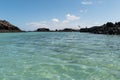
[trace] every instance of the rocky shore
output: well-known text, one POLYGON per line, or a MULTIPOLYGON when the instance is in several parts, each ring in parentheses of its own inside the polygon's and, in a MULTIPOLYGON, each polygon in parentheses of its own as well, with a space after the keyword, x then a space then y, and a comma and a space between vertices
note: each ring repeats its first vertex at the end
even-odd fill
POLYGON ((98 34, 106 34, 115 35, 113 34, 118 35, 120 34, 120 22, 112 23, 113 22, 109 22, 101 26, 96 26, 89 28, 82 28, 81 27, 80 32, 86 32, 98 34))
POLYGON ((18 28, 18 27, 13 25, 7 21, 5 20, 0 20, 0 32, 22 32, 22 30, 18 28))

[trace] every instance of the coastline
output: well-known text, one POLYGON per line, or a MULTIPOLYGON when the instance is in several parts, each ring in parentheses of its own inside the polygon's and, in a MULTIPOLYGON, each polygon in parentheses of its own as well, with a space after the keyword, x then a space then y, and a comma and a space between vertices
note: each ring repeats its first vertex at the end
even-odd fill
POLYGON ((100 26, 95 26, 88 28, 82 28, 78 29, 68 28, 61 29, 51 30, 48 28, 39 28, 33 31, 26 31, 22 30, 16 26, 15 26, 7 21, 5 20, 0 20, 0 33, 11 33, 26 32, 83 32, 87 33, 85 32, 89 33, 100 34, 115 35, 120 35, 120 22, 113 23, 111 22, 107 22, 107 23, 100 26))

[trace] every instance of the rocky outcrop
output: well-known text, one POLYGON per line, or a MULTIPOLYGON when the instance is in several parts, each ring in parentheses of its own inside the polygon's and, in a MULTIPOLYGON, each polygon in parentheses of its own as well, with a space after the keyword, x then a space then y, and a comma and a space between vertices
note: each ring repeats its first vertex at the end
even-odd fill
POLYGON ((0 32, 21 32, 23 30, 21 30, 17 27, 8 22, 9 21, 4 20, 0 20, 0 32))
POLYGON ((84 28, 80 29, 80 32, 87 32, 99 34, 116 34, 116 35, 120 34, 120 22, 116 22, 115 24, 111 22, 109 22, 101 26, 96 26, 89 28, 84 28))
POLYGON ((49 32, 51 30, 47 28, 39 28, 35 31, 40 32, 49 32))

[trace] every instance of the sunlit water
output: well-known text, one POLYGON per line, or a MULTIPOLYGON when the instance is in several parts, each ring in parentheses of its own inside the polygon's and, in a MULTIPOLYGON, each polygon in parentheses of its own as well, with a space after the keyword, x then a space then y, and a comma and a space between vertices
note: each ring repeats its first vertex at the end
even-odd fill
POLYGON ((0 33, 0 80, 120 80, 120 36, 112 35, 103 35, 75 32, 67 33, 61 32, 63 33, 55 32, 45 32, 47 33, 42 32, 38 33, 33 32, 29 33, 0 33))

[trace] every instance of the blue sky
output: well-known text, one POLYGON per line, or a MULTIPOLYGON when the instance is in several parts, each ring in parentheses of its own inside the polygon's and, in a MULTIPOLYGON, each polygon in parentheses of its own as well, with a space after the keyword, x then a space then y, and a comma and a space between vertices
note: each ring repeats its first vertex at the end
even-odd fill
POLYGON ((38 28, 44 27, 52 29, 62 29, 66 27, 69 28, 78 28, 78 24, 79 25, 82 27, 90 27, 96 25, 101 25, 107 22, 113 22, 120 21, 120 9, 119 11, 120 5, 120 0, 0 0, 0 19, 2 20, 6 20, 10 22, 15 25, 24 30, 34 30, 38 28))

